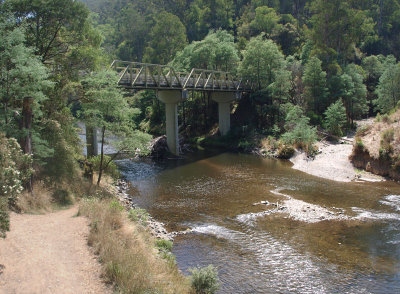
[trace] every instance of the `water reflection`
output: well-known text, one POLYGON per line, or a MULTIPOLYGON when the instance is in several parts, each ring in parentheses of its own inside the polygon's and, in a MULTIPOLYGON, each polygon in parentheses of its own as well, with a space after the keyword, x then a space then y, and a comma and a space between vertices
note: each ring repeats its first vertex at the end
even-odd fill
POLYGON ((123 173, 132 184, 135 201, 173 230, 193 229, 193 233, 177 237, 174 248, 179 267, 185 271, 190 267, 207 265, 211 263, 218 267, 223 284, 219 293, 395 293, 400 291, 400 186, 395 183, 339 183, 314 177, 292 169, 291 164, 285 161, 262 159, 248 155, 222 153, 205 158, 199 153, 186 160, 160 164, 155 164, 149 161, 118 161, 123 173), (295 214, 302 213, 304 207, 304 213, 316 217, 312 223, 296 218, 295 214), (253 205, 262 201, 269 205, 253 205), (323 218, 317 214, 322 212, 326 213, 323 218), (292 203, 297 207, 284 207, 292 203), (304 206, 298 210, 299 203, 304 206))

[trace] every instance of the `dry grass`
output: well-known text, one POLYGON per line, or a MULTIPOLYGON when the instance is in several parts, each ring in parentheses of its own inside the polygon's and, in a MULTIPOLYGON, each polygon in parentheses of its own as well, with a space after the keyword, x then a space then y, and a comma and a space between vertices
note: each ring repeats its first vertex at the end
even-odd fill
POLYGON ((41 183, 34 184, 33 194, 27 191, 25 191, 20 195, 18 199, 17 206, 22 212, 35 213, 44 213, 53 210, 53 203, 52 192, 41 183))
POLYGON ((142 227, 129 221, 125 212, 116 201, 92 199, 81 200, 80 209, 80 214, 87 216, 91 224, 91 231, 88 242, 95 250, 99 257, 100 261, 103 265, 104 272, 104 276, 109 282, 114 284, 117 290, 122 293, 191 293, 190 282, 178 270, 175 264, 169 263, 158 255, 154 245, 155 239, 142 227))
POLYGON ((378 159, 380 156, 380 149, 386 146, 382 146, 383 135, 393 129, 393 135, 389 138, 385 138, 384 143, 387 145, 391 145, 393 149, 393 156, 395 157, 400 154, 400 110, 397 110, 385 119, 381 119, 370 126, 362 128, 357 134, 357 138, 361 139, 365 146, 366 150, 374 159, 378 159))

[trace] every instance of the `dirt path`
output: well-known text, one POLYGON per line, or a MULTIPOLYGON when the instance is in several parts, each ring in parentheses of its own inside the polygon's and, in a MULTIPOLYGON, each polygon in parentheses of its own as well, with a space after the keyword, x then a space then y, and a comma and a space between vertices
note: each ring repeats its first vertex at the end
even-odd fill
POLYGON ((82 217, 74 217, 78 210, 77 206, 69 209, 45 215, 27 215, 11 214, 11 229, 5 240, 0 239, 0 292, 9 294, 20 293, 112 293, 100 279, 100 266, 95 257, 90 251, 87 244, 88 226, 87 220, 82 217))

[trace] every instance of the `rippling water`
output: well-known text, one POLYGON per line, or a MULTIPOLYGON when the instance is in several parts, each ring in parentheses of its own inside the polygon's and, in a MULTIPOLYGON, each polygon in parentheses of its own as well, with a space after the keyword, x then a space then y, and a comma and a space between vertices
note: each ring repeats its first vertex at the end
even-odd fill
POLYGON ((400 293, 400 185, 391 182, 381 183, 339 183, 314 177, 292 169, 290 162, 264 159, 248 155, 223 153, 210 155, 194 154, 185 160, 171 161, 165 164, 156 164, 149 161, 137 161, 123 160, 118 162, 123 173, 132 185, 132 194, 136 203, 146 209, 156 218, 166 223, 169 229, 177 231, 191 229, 192 233, 176 237, 173 251, 177 257, 178 266, 186 273, 188 268, 213 264, 217 266, 222 284, 219 293, 400 293))

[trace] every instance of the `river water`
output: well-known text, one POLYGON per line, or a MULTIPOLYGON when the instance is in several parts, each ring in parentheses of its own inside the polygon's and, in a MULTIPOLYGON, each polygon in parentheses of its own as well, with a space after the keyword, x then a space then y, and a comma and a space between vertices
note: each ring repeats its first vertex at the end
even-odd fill
POLYGON ((181 231, 190 229, 191 233, 176 237, 173 250, 179 267, 186 274, 191 267, 202 267, 211 264, 217 267, 221 284, 219 293, 400 293, 400 185, 392 182, 370 183, 340 183, 311 176, 291 168, 291 162, 265 159, 249 155, 226 153, 205 153, 197 152, 182 160, 171 160, 166 163, 158 164, 148 161, 118 160, 122 172, 132 185, 131 194, 137 204, 146 209, 157 219, 165 223, 170 231, 181 231))

